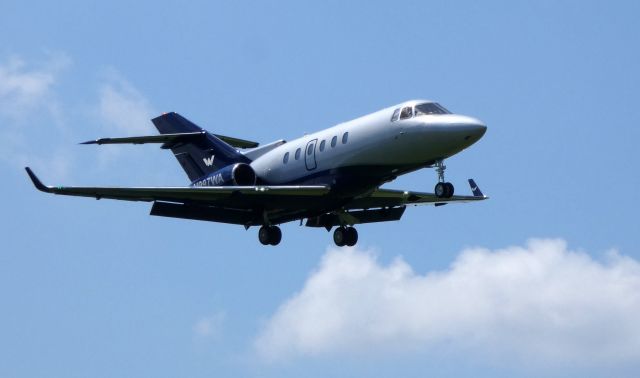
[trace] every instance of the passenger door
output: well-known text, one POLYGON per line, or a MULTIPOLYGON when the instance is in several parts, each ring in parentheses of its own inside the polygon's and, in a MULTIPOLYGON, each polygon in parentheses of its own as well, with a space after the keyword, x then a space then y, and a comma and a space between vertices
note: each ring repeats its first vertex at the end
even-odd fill
POLYGON ((313 170, 317 168, 315 153, 317 141, 317 139, 314 139, 308 142, 304 152, 305 160, 305 165, 307 170, 313 170))

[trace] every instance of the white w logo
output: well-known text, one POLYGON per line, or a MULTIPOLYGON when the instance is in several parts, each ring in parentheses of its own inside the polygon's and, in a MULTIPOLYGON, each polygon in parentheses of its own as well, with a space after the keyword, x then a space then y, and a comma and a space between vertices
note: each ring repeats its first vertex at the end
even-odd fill
POLYGON ((213 165, 214 159, 214 155, 213 155, 209 158, 203 158, 203 163, 204 161, 205 165, 209 167, 213 165))

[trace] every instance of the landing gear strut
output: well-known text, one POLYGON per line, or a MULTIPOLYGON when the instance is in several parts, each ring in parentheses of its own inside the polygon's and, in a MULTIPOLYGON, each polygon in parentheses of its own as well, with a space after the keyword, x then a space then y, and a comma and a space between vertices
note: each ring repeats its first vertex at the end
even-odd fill
POLYGON ((358 238, 358 234, 355 228, 350 226, 348 227, 339 226, 334 232, 333 237, 334 241, 337 246, 354 246, 357 242, 358 238))
POLYGON ((451 198, 454 193, 454 187, 450 182, 445 182, 444 173, 446 167, 443 162, 443 160, 437 160, 435 164, 437 175, 438 173, 438 182, 435 186, 434 191, 438 198, 451 198))
POLYGON ((260 242, 264 245, 272 245, 274 246, 279 244, 281 240, 282 236, 282 232, 278 226, 262 226, 259 230, 258 236, 260 242))

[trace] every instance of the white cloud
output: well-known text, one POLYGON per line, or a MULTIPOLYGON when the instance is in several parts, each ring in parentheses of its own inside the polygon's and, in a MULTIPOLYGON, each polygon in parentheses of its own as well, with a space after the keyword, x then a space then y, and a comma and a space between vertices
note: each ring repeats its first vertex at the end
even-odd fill
MULTIPOLYGON (((39 171, 46 170, 58 179, 63 179, 67 176, 74 159, 76 143, 80 141, 72 125, 83 125, 97 123, 105 128, 105 132, 96 132, 96 137, 102 136, 138 135, 155 133, 150 121, 153 111, 148 99, 114 69, 106 70, 101 81, 89 85, 98 89, 98 96, 91 99, 90 112, 78 111, 84 106, 74 105, 74 112, 67 112, 68 108, 57 86, 61 84, 61 75, 71 64, 71 58, 63 52, 47 54, 43 59, 24 60, 20 55, 14 55, 0 62, 0 136, 0 163, 4 163, 14 168, 21 168, 28 165, 39 171), (80 117, 70 124, 65 118, 69 115, 80 117)), ((120 146, 111 146, 97 149, 98 166, 104 167, 118 156, 121 150, 120 146)), ((136 161, 140 162, 145 155, 138 149, 132 153, 138 153, 136 161)))
POLYGON ((17 55, 13 55, 0 64, 0 120, 0 161, 16 169, 29 165, 38 170, 45 167, 53 174, 60 177, 65 177, 69 169, 68 152, 58 147, 52 147, 53 142, 65 138, 68 134, 61 121, 61 109, 55 89, 61 74, 71 64, 71 60, 65 53, 50 53, 44 59, 27 61, 17 55), (47 139, 46 149, 38 144, 47 139), (55 155, 50 149, 55 149, 55 155))
POLYGON ((550 363, 601 364, 640 361, 640 263, 611 251, 602 263, 581 252, 570 251, 563 240, 530 240, 525 247, 511 247, 495 251, 479 248, 465 249, 447 270, 417 274, 400 257, 384 267, 371 252, 352 249, 327 251, 316 271, 311 274, 301 291, 285 302, 269 320, 255 342, 256 351, 267 360, 280 360, 301 356, 316 356, 340 353, 360 354, 380 350, 405 352, 443 347, 471 351, 480 358, 520 358, 550 363))
POLYGON ((107 127, 112 131, 121 133, 125 135, 135 135, 150 134, 153 129, 150 120, 154 112, 148 100, 130 83, 120 75, 113 70, 108 73, 106 82, 100 87, 99 111, 99 115, 107 127))
POLYGON ((70 65, 71 59, 65 54, 57 53, 49 56, 47 60, 38 65, 28 65, 20 56, 12 56, 5 63, 0 65, 0 115, 17 120, 24 118, 39 107, 43 107, 52 113, 56 112, 57 104, 51 93, 53 85, 57 82, 59 74, 70 65))
MULTIPOLYGON (((150 120, 155 112, 152 108, 148 99, 120 74, 114 68, 106 69, 103 82, 99 88, 99 97, 96 109, 96 114, 98 121, 104 128, 104 136, 113 137, 128 136, 149 135, 157 133, 150 120)), ((115 161, 126 148, 128 156, 138 153, 138 157, 134 159, 139 163, 144 156, 142 148, 133 148, 127 146, 112 145, 97 149, 99 166, 105 168, 115 161)))
POLYGON ((224 312, 217 312, 210 316, 200 318, 193 327, 193 331, 195 335, 200 338, 209 338, 216 337, 220 335, 225 316, 224 312))

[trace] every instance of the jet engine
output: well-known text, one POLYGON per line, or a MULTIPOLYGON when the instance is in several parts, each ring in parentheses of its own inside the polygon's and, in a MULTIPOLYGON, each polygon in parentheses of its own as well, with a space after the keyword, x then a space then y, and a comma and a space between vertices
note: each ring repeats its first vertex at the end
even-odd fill
POLYGON ((257 178, 254 170, 250 165, 243 163, 239 163, 235 164, 229 165, 193 183, 194 186, 252 186, 256 184, 257 178))
POLYGON ((223 185, 246 186, 252 186, 256 184, 256 175, 253 169, 250 165, 243 163, 237 163, 237 164, 230 166, 224 168, 220 170, 223 175, 224 183, 223 185))

